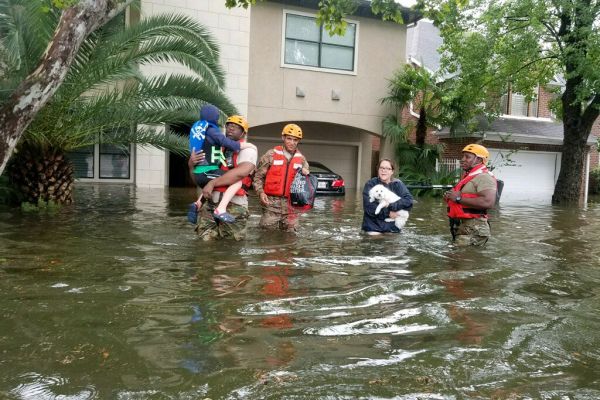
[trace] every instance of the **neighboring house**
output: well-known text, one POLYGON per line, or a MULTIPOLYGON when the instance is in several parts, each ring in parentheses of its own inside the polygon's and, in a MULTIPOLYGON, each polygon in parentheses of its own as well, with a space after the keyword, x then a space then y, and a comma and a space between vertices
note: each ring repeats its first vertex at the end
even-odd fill
MULTIPOLYGON (((501 98, 501 116, 491 123, 481 119, 478 130, 485 132, 482 144, 488 148, 491 154, 490 163, 494 167, 494 174, 504 181, 502 200, 532 200, 550 202, 561 165, 561 156, 563 140, 563 125, 551 113, 548 107, 552 95, 548 88, 538 87, 537 98, 529 104, 521 94, 509 92, 501 98), (507 155, 510 162, 506 160, 507 155)), ((434 71, 439 67, 439 56, 436 50, 442 42, 438 32, 431 22, 422 20, 407 30, 407 60, 415 65, 434 71)), ((467 144, 480 138, 461 136, 452 137, 448 129, 444 128, 439 131, 430 131, 426 140, 430 143, 442 143, 446 145, 444 156, 445 162, 458 164, 462 148, 467 144)), ((600 134, 600 121, 596 121, 588 140, 587 167, 585 171, 582 197, 586 200, 589 170, 598 165, 597 138, 600 134)), ((403 110, 403 121, 419 118, 412 110, 403 110)), ((558 81, 547 85, 562 87, 562 83, 558 81)))
MULTIPOLYGON (((269 148, 281 142, 281 129, 286 123, 295 122, 302 127, 305 136, 299 148, 309 160, 320 161, 344 177, 347 188, 359 188, 370 176, 374 145, 378 148, 383 117, 391 111, 379 102, 387 93, 387 80, 405 60, 406 26, 384 21, 372 14, 369 2, 362 2, 356 13, 347 19, 348 27, 345 36, 329 36, 326 31, 315 24, 318 0, 261 1, 247 10, 241 8, 227 9, 224 0, 141 0, 141 16, 170 12, 182 13, 195 18, 209 29, 219 42, 222 64, 226 72, 227 94, 242 114, 246 115, 250 124, 250 141, 258 145, 260 156, 269 148)), ((120 175, 105 172, 118 160, 123 164, 123 155, 107 154, 108 149, 96 146, 88 176, 92 180, 115 180, 131 182, 144 187, 163 187, 181 183, 181 179, 188 176, 186 163, 164 152, 151 148, 133 147, 127 161, 130 167, 125 175, 122 168, 117 171, 120 175)), ((150 75, 160 71, 185 72, 169 64, 142 68, 143 73, 150 75)), ((407 23, 415 22, 417 16, 407 11, 404 16, 407 23)), ((382 145, 381 153, 390 154, 391 146, 382 145)), ((139 16, 131 15, 130 21, 139 16)))

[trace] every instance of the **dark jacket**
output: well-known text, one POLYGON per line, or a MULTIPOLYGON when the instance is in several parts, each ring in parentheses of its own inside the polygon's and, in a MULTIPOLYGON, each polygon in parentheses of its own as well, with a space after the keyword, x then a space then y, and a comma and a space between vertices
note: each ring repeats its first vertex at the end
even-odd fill
POLYGON ((386 222, 385 219, 389 217, 390 211, 411 210, 413 203, 413 198, 409 191, 402 181, 395 179, 389 184, 384 184, 378 177, 374 177, 365 184, 363 192, 363 203, 364 213, 362 226, 362 230, 369 232, 393 232, 397 233, 401 231, 396 226, 394 221, 386 222), (375 215, 375 211, 378 205, 378 201, 369 202, 369 190, 378 184, 382 184, 399 196, 400 200, 391 204, 387 207, 382 209, 379 214, 375 215))

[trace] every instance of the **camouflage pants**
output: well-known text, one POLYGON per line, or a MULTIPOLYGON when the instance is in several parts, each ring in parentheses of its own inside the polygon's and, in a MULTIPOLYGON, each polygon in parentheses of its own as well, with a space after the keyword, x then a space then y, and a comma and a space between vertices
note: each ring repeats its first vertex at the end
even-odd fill
POLYGON ((247 208, 231 203, 227 206, 227 211, 237 219, 234 223, 227 223, 215 221, 212 215, 217 205, 209 201, 202 207, 198 220, 198 224, 195 230, 200 238, 206 241, 225 238, 232 238, 239 241, 244 239, 246 234, 246 227, 249 214, 247 208))
POLYGON ((281 197, 267 196, 270 203, 268 206, 262 206, 262 215, 259 226, 266 229, 281 230, 291 232, 295 232, 297 228, 299 215, 294 208, 290 206, 287 198, 281 197))
POLYGON ((467 246, 471 245, 476 246, 482 246, 486 244, 491 235, 490 226, 487 219, 481 218, 471 218, 469 219, 461 219, 459 224, 456 230, 455 243, 458 246, 467 246))

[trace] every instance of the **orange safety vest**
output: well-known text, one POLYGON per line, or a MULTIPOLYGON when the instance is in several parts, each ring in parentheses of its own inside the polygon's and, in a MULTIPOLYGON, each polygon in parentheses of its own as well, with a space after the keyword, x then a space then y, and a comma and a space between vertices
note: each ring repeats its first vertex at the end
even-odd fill
MULTIPOLYGON (((462 205, 451 200, 447 200, 448 208, 448 217, 458 219, 481 218, 488 218, 487 210, 479 210, 465 207, 462 205)), ((460 192, 462 188, 479 174, 486 173, 495 178, 493 174, 489 171, 485 165, 481 164, 472 169, 468 174, 464 176, 452 190, 460 192)), ((461 197, 468 198, 474 198, 479 197, 475 194, 461 194, 461 197)))
MULTIPOLYGON (((251 187, 252 183, 250 176, 246 176, 246 177, 242 179, 242 187, 234 194, 237 196, 247 196, 247 188, 249 189, 251 187)), ((237 167, 237 162, 238 152, 234 152, 232 156, 232 166, 226 165, 221 165, 220 169, 227 171, 232 168, 237 167)), ((221 186, 213 189, 219 192, 225 192, 228 186, 221 186)), ((245 138, 238 141, 241 142, 245 142, 245 138)))
POLYGON ((284 154, 282 146, 276 146, 273 150, 273 160, 267 172, 263 190, 267 195, 281 197, 289 197, 290 187, 298 168, 302 168, 304 159, 304 156, 298 151, 296 151, 289 162, 288 161, 284 154))

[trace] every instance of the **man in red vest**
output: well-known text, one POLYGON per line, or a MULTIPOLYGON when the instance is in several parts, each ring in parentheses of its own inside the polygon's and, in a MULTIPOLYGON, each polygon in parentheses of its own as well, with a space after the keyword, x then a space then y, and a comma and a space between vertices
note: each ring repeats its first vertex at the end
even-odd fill
MULTIPOLYGON (((257 150, 254 145, 236 152, 226 154, 226 166, 220 167, 227 172, 209 181, 203 188, 203 198, 210 199, 208 206, 202 207, 200 214, 196 231, 203 240, 230 238, 241 240, 245 238, 247 220, 249 216, 248 207, 247 191, 252 183, 250 177, 256 165, 257 159, 257 150), (228 186, 241 180, 243 185, 236 193, 227 207, 227 212, 236 218, 234 222, 227 222, 216 221, 212 213, 228 186)), ((225 127, 227 137, 236 141, 245 141, 248 131, 248 123, 244 117, 235 115, 228 118, 225 127)), ((194 152, 187 163, 191 172, 195 164, 201 161, 204 156, 202 152, 194 152)))
POLYGON ((307 160, 297 149, 299 143, 303 136, 301 128, 295 124, 287 124, 282 131, 283 144, 267 151, 259 161, 253 183, 262 205, 263 213, 260 222, 261 227, 269 229, 276 229, 293 232, 297 230, 298 214, 290 204, 290 187, 296 173, 301 169, 306 176, 309 172, 309 166, 307 160))
POLYGON ((490 226, 488 220, 487 210, 494 207, 496 200, 497 182, 492 173, 487 169, 486 164, 489 157, 489 152, 485 147, 478 144, 469 144, 463 149, 461 161, 461 168, 465 171, 462 178, 454 188, 444 194, 444 199, 448 205, 448 214, 452 236, 457 245, 484 245, 491 235, 490 226))

